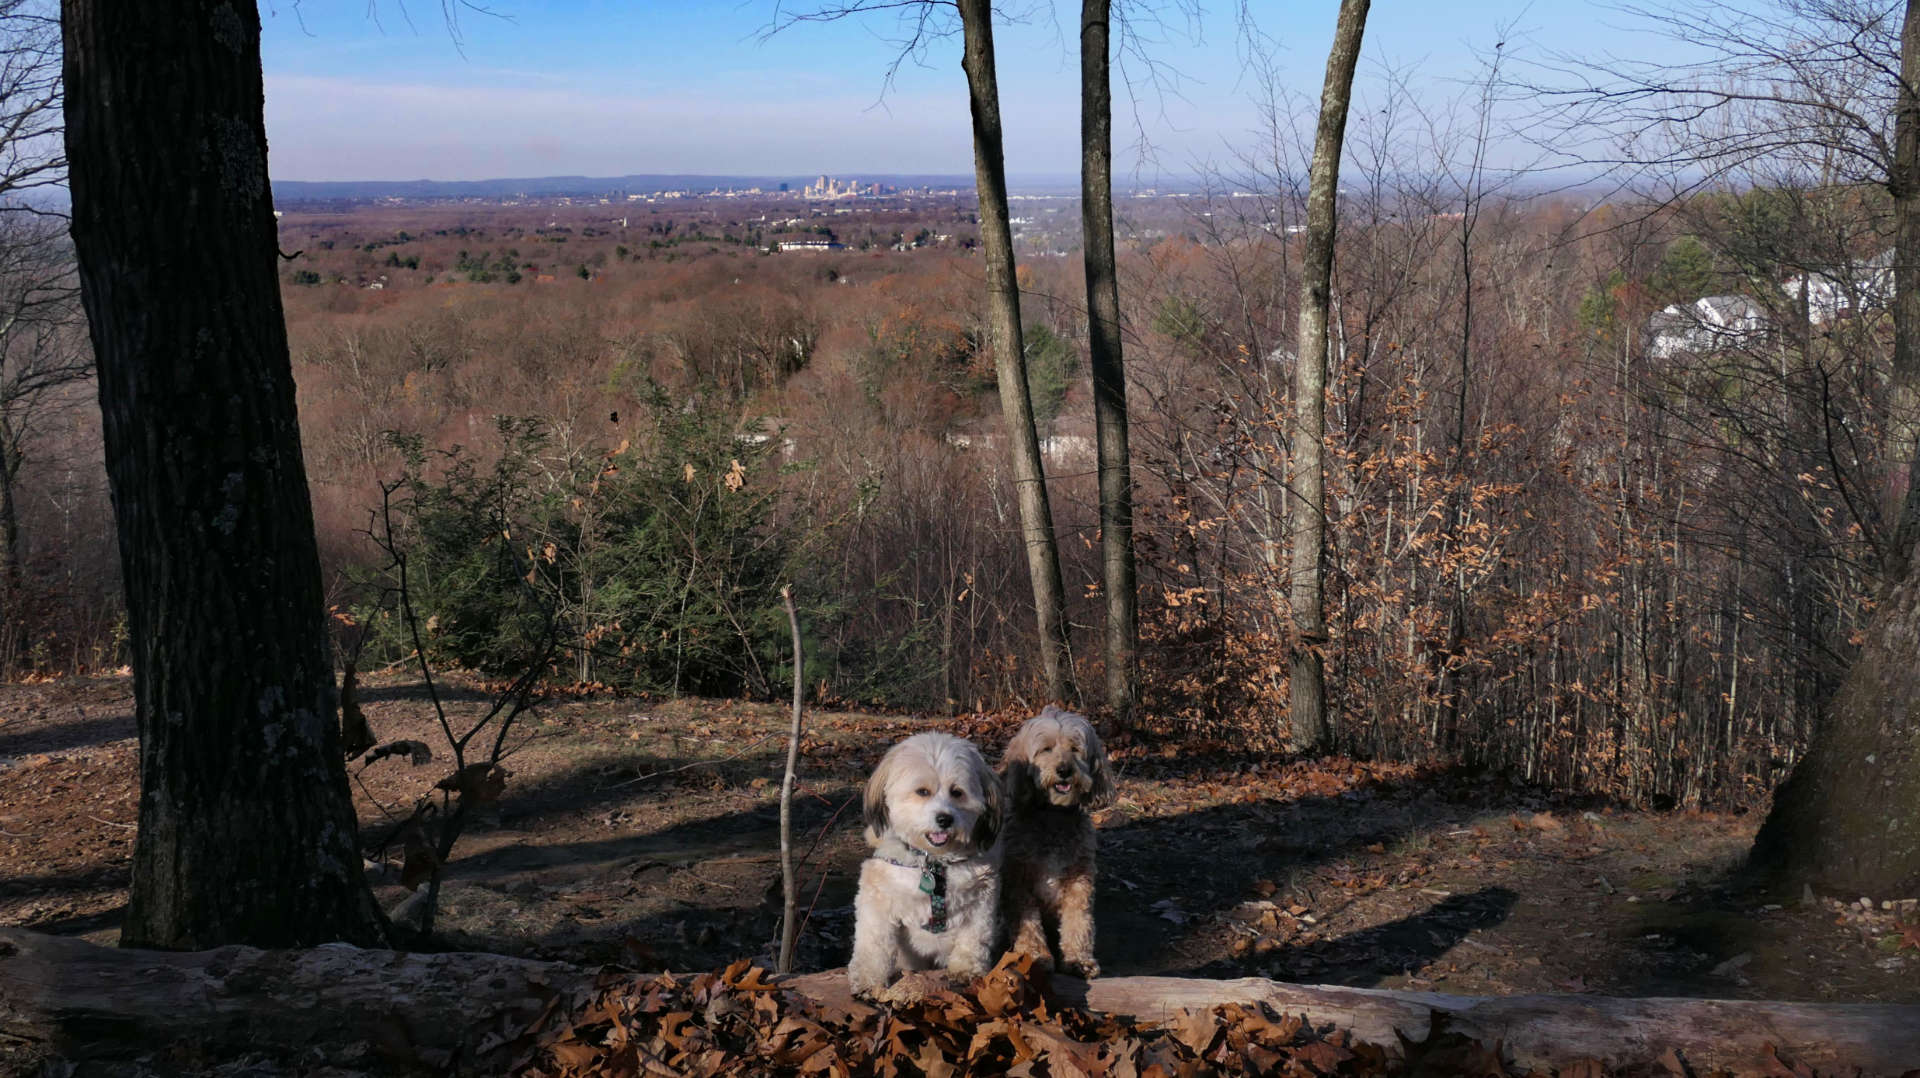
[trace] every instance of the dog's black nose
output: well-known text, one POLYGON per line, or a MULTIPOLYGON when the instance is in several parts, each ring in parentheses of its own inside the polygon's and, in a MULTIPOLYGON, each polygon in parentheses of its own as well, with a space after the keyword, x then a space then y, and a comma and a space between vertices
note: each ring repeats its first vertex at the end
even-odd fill
POLYGON ((1074 774, 1071 769, 1064 769, 1058 771, 1056 775, 1056 781, 1064 782, 1069 781, 1073 778, 1074 774))
POLYGON ((935 821, 938 828, 943 829, 951 828, 955 818, 950 814, 946 813, 938 813, 935 817, 935 821))

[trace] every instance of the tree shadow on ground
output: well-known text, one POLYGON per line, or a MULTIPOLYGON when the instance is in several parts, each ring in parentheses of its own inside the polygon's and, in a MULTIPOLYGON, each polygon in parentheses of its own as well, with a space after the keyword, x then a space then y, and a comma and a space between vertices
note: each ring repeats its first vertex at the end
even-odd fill
POLYGON ((88 715, 84 714, 50 720, 14 720, 21 725, 17 730, 12 722, 0 727, 0 759, 43 753, 54 754, 95 747, 138 736, 132 712, 88 715))
MULTIPOLYGON (((1631 926, 1609 953, 1609 964, 1595 971, 1592 987, 1611 995, 1809 999, 1915 999, 1913 992, 1889 994, 1872 965, 1895 960, 1895 970, 1910 961, 1870 947, 1875 929, 1855 927, 1856 910, 1850 906, 1839 917, 1831 906, 1794 900, 1782 903, 1772 880, 1741 862, 1718 872, 1699 875, 1636 904, 1631 926)), ((1882 931, 1898 932, 1894 913, 1878 914, 1882 931)))
MULTIPOLYGON (((411 680, 402 683, 373 685, 362 684, 356 687, 355 698, 361 703, 395 702, 400 701, 429 704, 432 698, 427 691, 424 683, 417 680, 411 680)), ((445 682, 436 677, 435 688, 439 699, 444 703, 491 703, 498 698, 496 694, 455 681, 445 682)))
MULTIPOLYGON (((1284 879, 1445 817, 1412 797, 1393 803, 1390 811, 1360 811, 1368 802, 1389 800, 1379 791, 1211 807, 1164 816, 1138 818, 1101 831, 1101 881, 1095 907, 1101 960, 1110 975, 1190 972, 1212 955, 1213 942, 1191 938, 1243 904, 1258 880, 1284 879)), ((755 953, 774 937, 778 916, 777 813, 768 808, 699 821, 657 833, 474 858, 469 866, 450 865, 450 877, 489 888, 502 885, 501 868, 514 863, 529 888, 549 882, 531 863, 561 864, 569 871, 619 860, 636 890, 654 880, 663 886, 626 904, 601 903, 596 924, 568 923, 522 939, 533 953, 557 953, 584 947, 599 960, 622 960, 611 951, 624 946, 674 968, 705 968, 755 953), (689 843, 710 845, 716 860, 759 856, 759 871, 714 876, 708 885, 684 877, 700 865, 660 860, 648 850, 687 850, 689 843)), ((796 813, 803 847, 831 821, 832 829, 802 881, 803 908, 813 906, 801 944, 801 968, 844 965, 850 948, 854 881, 867 849, 860 837, 857 808, 834 821, 818 806, 796 813)), ((1513 892, 1494 890, 1447 899, 1403 925, 1383 927, 1377 940, 1409 954, 1443 950, 1482 924, 1497 923, 1513 905, 1513 892)), ((1354 974, 1374 977, 1401 970, 1369 967, 1354 974)), ((1323 962, 1341 952, 1329 944, 1323 962)), ((859 787, 841 788, 850 798, 859 787)))
MULTIPOLYGON (((709 792, 725 796, 753 790, 757 797, 776 789, 785 751, 770 748, 756 754, 696 761, 650 753, 629 753, 585 759, 565 769, 530 780, 510 776, 500 799, 476 817, 472 831, 529 831, 528 847, 545 846, 559 851, 570 846, 591 847, 593 843, 543 842, 531 836, 538 828, 572 818, 574 831, 597 824, 615 835, 653 834, 652 817, 657 809, 709 792)), ((746 810, 719 814, 676 826, 701 832, 725 833, 777 822, 777 802, 767 799, 746 810)), ((830 797, 839 802, 851 780, 815 764, 801 776, 796 791, 797 806, 830 797)), ((405 816, 411 807, 402 799, 382 803, 385 810, 363 805, 360 821, 363 838, 370 840, 391 830, 395 816, 405 816)), ((452 772, 451 760, 438 757, 418 768, 417 793, 429 794, 435 782, 452 772)), ((374 762, 372 768, 408 769, 403 756, 374 762)), ((502 764, 511 771, 516 761, 508 755, 502 764)))
MULTIPOLYGON (((779 818, 776 802, 649 828, 644 815, 610 824, 606 836, 555 842, 531 834, 522 842, 506 831, 480 835, 448 864, 438 949, 483 949, 592 962, 615 962, 635 969, 707 968, 769 945, 780 905, 779 818)), ((802 908, 814 911, 803 947, 820 960, 837 947, 840 962, 850 941, 854 874, 867 849, 859 838, 858 785, 819 785, 796 797, 793 808, 794 857, 801 873, 802 908)))
POLYGON ((68 893, 127 886, 130 878, 130 869, 125 863, 111 864, 103 860, 97 860, 91 863, 74 867, 61 872, 0 878, 0 898, 24 895, 62 895, 68 893))
MULTIPOLYGON (((1505 813, 1548 803, 1537 792, 1463 771, 1382 771, 1337 760, 1250 766, 1221 754, 1134 760, 1117 806, 1103 813, 1097 915, 1100 958, 1108 974, 1260 975, 1302 981, 1376 986, 1428 964, 1431 979, 1502 947, 1507 969, 1530 956, 1544 957, 1547 976, 1452 991, 1548 990, 1583 973, 1590 988, 1611 993, 1721 995, 1734 985, 1711 969, 1758 946, 1740 923, 1762 899, 1697 899, 1709 871, 1675 901, 1613 897, 1613 943, 1603 954, 1555 956, 1550 940, 1582 935, 1581 908, 1545 905, 1517 871, 1495 865, 1430 889, 1393 875, 1434 842, 1451 849, 1476 839, 1447 839, 1490 811, 1499 814, 1491 828, 1512 842, 1505 813), (1318 928, 1262 933, 1264 949, 1231 950, 1262 901, 1311 909, 1318 928), (1644 935, 1619 936, 1622 908, 1645 919, 1644 935), (1511 921, 1489 941, 1475 934, 1511 921)), ((659 968, 709 968, 762 951, 774 937, 779 903, 777 783, 784 750, 777 736, 760 744, 737 739, 700 761, 670 745, 584 739, 548 756, 538 776, 511 779, 496 813, 484 813, 453 853, 444 945, 659 968)), ((884 740, 846 738, 807 758, 795 821, 801 847, 820 846, 803 870, 802 907, 814 906, 802 942, 802 968, 843 965, 850 945, 854 880, 865 853, 855 795, 884 740)), ((91 933, 118 914, 88 912, 104 901, 91 867, 28 881, 34 928, 91 933)), ((1516 866, 1566 865, 1557 831, 1516 866)), ((424 790, 451 768, 438 759, 419 772, 424 790)), ((376 836, 385 821, 369 809, 362 837, 376 836)), ((380 894, 391 905, 404 895, 388 876, 380 894)))
MULTIPOLYGON (((646 829, 644 817, 608 824, 608 837, 547 843, 530 834, 525 841, 496 842, 483 852, 456 858, 447 866, 447 879, 468 881, 527 873, 543 873, 547 879, 584 875, 579 869, 616 868, 635 873, 655 864, 684 868, 714 860, 760 859, 772 864, 778 859, 778 804, 768 804, 749 809, 696 819, 658 829, 646 829)), ((815 787, 794 800, 792 820, 796 841, 806 845, 837 815, 843 830, 850 819, 857 826, 858 810, 845 808, 857 792, 852 786, 815 787)))
POLYGON ((116 927, 125 913, 125 892, 130 880, 130 867, 98 860, 59 871, 0 879, 0 907, 16 910, 6 924, 52 934, 83 934, 116 927))
POLYGON ((1100 885, 1095 904, 1103 968, 1114 974, 1145 974, 1196 969, 1218 953, 1212 926, 1265 894, 1282 904, 1301 903, 1323 911, 1340 897, 1308 879, 1317 869, 1344 864, 1347 858, 1472 811, 1429 795, 1418 783, 1384 783, 1334 794, 1217 805, 1184 813, 1136 818, 1100 831, 1100 885))
POLYGON ((48 918, 31 918, 20 922, 15 926, 52 935, 81 936, 97 932, 117 931, 123 923, 126 913, 126 903, 120 902, 108 908, 86 913, 65 915, 48 918))
POLYGON ((1178 972, 1180 976, 1225 978, 1272 973, 1285 974, 1281 979, 1308 981, 1352 987, 1374 987, 1391 977, 1419 969, 1468 940, 1472 933, 1496 927, 1510 916, 1520 896, 1508 887, 1494 886, 1463 894, 1448 895, 1419 912, 1333 939, 1316 940, 1299 946, 1285 946, 1270 955, 1248 960, 1220 959, 1178 972))

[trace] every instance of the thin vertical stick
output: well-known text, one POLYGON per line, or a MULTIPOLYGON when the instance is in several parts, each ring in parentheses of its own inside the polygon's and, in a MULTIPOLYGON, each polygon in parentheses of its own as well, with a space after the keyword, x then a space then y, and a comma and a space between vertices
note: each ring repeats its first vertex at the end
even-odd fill
POLYGON ((789 619, 793 643, 793 705, 785 769, 780 798, 780 847, 784 897, 781 941, 777 966, 778 973, 791 973, 793 952, 797 939, 797 884, 792 854, 791 829, 791 804, 801 735, 804 682, 803 651, 799 621, 790 586, 782 586, 781 594, 789 619))

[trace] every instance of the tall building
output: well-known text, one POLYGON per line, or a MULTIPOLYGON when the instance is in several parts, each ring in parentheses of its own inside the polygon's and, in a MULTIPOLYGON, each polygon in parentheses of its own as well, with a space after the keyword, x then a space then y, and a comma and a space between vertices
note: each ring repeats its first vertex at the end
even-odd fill
POLYGON ((864 194, 877 195, 882 193, 882 185, 875 183, 867 184, 865 191, 859 180, 848 180, 844 181, 821 174, 816 181, 805 188, 803 194, 805 198, 822 200, 860 197, 864 194))

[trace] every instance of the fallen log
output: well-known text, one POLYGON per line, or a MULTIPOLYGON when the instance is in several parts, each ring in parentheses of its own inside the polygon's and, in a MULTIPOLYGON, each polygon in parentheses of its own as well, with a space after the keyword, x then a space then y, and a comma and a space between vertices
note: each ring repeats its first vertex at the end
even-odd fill
MULTIPOLYGON (((592 992, 602 970, 481 953, 408 954, 332 946, 280 953, 235 946, 190 953, 127 951, 13 929, 0 929, 0 1068, 38 1056, 80 1062, 165 1057, 171 1045, 204 1061, 263 1054, 283 1061, 390 1072, 405 1068, 494 1073, 513 1057, 517 1035, 549 1007, 575 1006, 592 992)), ((1611 1067, 1653 1064, 1674 1051, 1694 1072, 1773 1073, 1772 1054, 1826 1072, 1898 1075, 1920 1066, 1920 1006, 1558 996, 1480 998, 1428 993, 1284 984, 1256 978, 1223 981, 1157 977, 1114 977, 1087 983, 1060 976, 1053 984, 1061 1003, 1156 1021, 1225 1003, 1259 1004, 1387 1046, 1424 1039, 1436 1025, 1501 1048, 1515 1065, 1546 1070, 1592 1059, 1611 1067)), ((852 1010, 843 972, 831 971, 785 978, 787 989, 852 1010)))
POLYGON ((329 945, 306 950, 268 951, 235 945, 196 953, 124 950, 15 929, 0 929, 0 1074, 21 1073, 20 1065, 44 1058, 79 1062, 151 1059, 161 1069, 191 1070, 195 1059, 214 1061, 264 1055, 279 1061, 387 1073, 407 1071, 498 1073, 506 1045, 554 1002, 580 998, 592 989, 596 972, 564 963, 535 961, 485 953, 405 953, 329 945))
POLYGON ((1766 1001, 1550 995, 1481 998, 1420 992, 1294 985, 1256 978, 1222 981, 1140 976, 1094 981, 1082 993, 1060 990, 1063 999, 1102 1012, 1166 1019, 1184 1008, 1207 1007, 1230 1001, 1261 1002, 1284 1014, 1304 1014, 1315 1024, 1332 1023, 1360 1040, 1396 1045, 1396 1034, 1417 1041, 1428 1035, 1437 1017, 1447 1030, 1491 1046, 1498 1043, 1513 1062, 1533 1069, 1565 1071, 1569 1063, 1589 1058, 1618 1069, 1655 1063, 1675 1051, 1691 1071, 1779 1074, 1768 1057, 1773 1054, 1825 1073, 1903 1074, 1920 1066, 1920 1005, 1795 1003, 1766 1001))
MULTIPOLYGON (((1506 997, 1472 997, 1422 992, 1290 984, 1258 978, 1218 980, 1143 976, 1103 978, 1091 982, 1055 977, 1052 990, 1062 1003, 1100 1013, 1165 1023, 1187 1010, 1204 1010, 1227 1003, 1264 1004, 1280 1014, 1304 1016, 1311 1024, 1345 1029, 1357 1040, 1388 1046, 1424 1040, 1437 1027, 1490 1046, 1498 1044, 1511 1063, 1538 1071, 1560 1070, 1585 1059, 1620 1068, 1657 1064, 1672 1051, 1695 1073, 1725 1069, 1736 1074, 1781 1074, 1771 1063, 1772 1055, 1825 1072, 1902 1075, 1920 1068, 1920 1005, 1794 1003, 1765 1001, 1541 995, 1506 997)), ((791 978, 791 984, 812 998, 847 1006, 852 1002, 843 975, 835 971, 791 978)))

